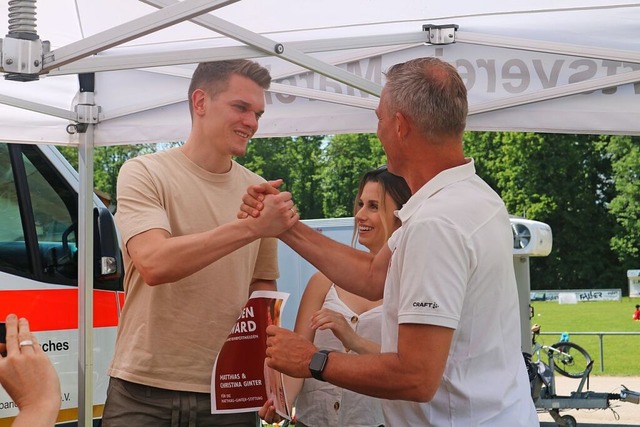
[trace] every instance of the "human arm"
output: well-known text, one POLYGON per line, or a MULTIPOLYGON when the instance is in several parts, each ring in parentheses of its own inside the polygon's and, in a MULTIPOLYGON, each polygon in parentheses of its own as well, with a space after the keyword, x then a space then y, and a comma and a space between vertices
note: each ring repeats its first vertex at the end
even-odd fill
POLYGON ((61 397, 60 384, 56 371, 46 355, 30 331, 28 322, 25 318, 18 319, 16 315, 11 314, 6 317, 6 345, 0 345, 0 351, 6 350, 8 356, 0 358, 0 382, 20 410, 12 425, 14 427, 50 427, 54 425, 60 408, 61 397), (33 345, 20 346, 20 342, 31 340, 33 345))
POLYGON ((389 262, 391 258, 391 251, 385 244, 376 255, 359 250, 338 242, 320 233, 298 221, 290 228, 278 236, 285 243, 313 265, 339 287, 345 290, 373 301, 379 300, 383 297, 384 287, 389 262))
POLYGON ((313 315, 311 319, 311 328, 315 330, 323 330, 330 329, 335 336, 341 341, 347 351, 352 351, 359 354, 376 353, 380 353, 380 344, 359 335, 354 331, 342 314, 327 308, 322 308, 313 315))
MULTIPOLYGON (((378 300, 382 298, 387 269, 392 252, 385 246, 375 255, 345 245, 325 236, 300 222, 295 222, 294 226, 281 234, 273 236, 279 238, 328 277, 331 281, 347 291, 371 300, 378 300)), ((243 197, 238 218, 261 218, 268 197, 278 194, 278 190, 269 182, 248 187, 247 192, 243 197)))
MULTIPOLYGON (((433 325, 411 324, 401 324, 398 328, 398 350, 394 353, 355 355, 336 352, 330 353, 323 375, 325 380, 337 386, 349 389, 362 394, 380 398, 428 402, 434 397, 443 375, 453 335, 453 329, 433 325)), ((285 329, 271 326, 267 329, 267 364, 272 367, 288 375, 303 378, 311 377, 308 365, 317 348, 303 337, 285 329)))
POLYGON ((284 192, 272 197, 260 218, 250 218, 246 220, 236 220, 204 232, 181 236, 172 236, 165 229, 155 228, 131 237, 125 245, 134 264, 146 283, 152 286, 176 281, 194 273, 256 239, 277 234, 297 220, 297 215, 290 209, 293 205, 290 194, 284 192))
MULTIPOLYGON (((319 233, 300 222, 296 222, 291 228, 279 235, 275 235, 297 252, 335 283, 343 289, 371 300, 378 300, 382 298, 387 268, 392 252, 385 247, 375 256, 370 253, 358 250, 338 242, 319 233)), ((238 214, 238 218, 258 218, 262 215, 266 202, 271 196, 279 194, 272 182, 265 183, 248 187, 238 214)))

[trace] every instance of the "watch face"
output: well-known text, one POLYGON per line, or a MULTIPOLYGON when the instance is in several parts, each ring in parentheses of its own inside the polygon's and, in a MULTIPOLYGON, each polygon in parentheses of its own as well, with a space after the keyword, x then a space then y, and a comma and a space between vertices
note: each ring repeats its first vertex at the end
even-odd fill
POLYGON ((318 372, 322 372, 326 363, 327 355, 321 352, 317 352, 313 354, 309 367, 310 370, 318 372))

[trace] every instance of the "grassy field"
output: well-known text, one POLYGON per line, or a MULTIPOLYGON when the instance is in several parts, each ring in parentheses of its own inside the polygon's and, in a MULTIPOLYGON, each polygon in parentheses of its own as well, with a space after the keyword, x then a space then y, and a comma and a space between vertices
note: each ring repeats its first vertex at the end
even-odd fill
MULTIPOLYGON (((569 332, 571 341, 585 348, 594 360, 592 375, 640 376, 640 321, 633 321, 632 316, 636 304, 640 304, 640 300, 636 298, 632 299, 625 297, 621 301, 581 302, 577 304, 560 304, 556 302, 532 302, 535 314, 530 322, 540 324, 542 333, 549 332, 569 332), (625 336, 603 336, 604 372, 601 372, 599 336, 571 335, 571 332, 635 332, 639 335, 625 336)), ((550 345, 558 341, 561 335, 541 335, 537 341, 542 344, 550 345)))

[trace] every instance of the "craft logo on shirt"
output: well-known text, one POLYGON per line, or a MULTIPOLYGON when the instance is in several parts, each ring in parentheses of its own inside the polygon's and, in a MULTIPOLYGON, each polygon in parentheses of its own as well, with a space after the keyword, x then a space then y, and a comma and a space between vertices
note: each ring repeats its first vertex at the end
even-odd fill
POLYGON ((440 306, 435 302, 423 302, 415 301, 417 302, 413 302, 413 307, 420 307, 436 309, 440 306))

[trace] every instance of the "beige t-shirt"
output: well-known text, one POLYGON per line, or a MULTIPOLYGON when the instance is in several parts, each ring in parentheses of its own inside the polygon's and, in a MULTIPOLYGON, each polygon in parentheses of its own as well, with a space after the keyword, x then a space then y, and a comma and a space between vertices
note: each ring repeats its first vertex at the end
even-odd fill
MULTIPOLYGON (((182 280, 152 287, 145 284, 124 249, 126 299, 120 318, 114 357, 108 375, 133 382, 168 389, 210 393, 211 373, 216 356, 239 315, 248 297, 250 281, 254 278, 272 280, 278 278, 277 243, 276 239, 261 239, 241 248, 182 280)), ((244 193, 249 185, 264 182, 262 178, 233 161, 230 171, 224 174, 213 174, 200 168, 192 162, 177 148, 131 159, 122 166, 118 180, 118 199, 116 221, 125 248, 129 238, 155 227, 166 230, 173 236, 187 235, 205 231, 235 220, 244 193)))

